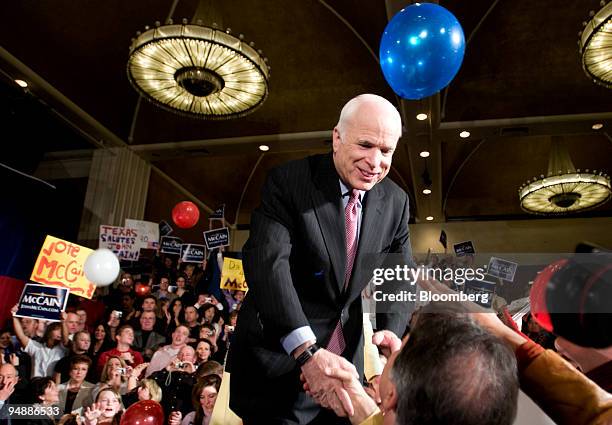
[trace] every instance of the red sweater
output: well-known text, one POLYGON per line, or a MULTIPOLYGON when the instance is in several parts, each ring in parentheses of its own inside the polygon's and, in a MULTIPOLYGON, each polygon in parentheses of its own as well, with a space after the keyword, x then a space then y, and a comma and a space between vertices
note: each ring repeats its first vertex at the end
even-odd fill
POLYGON ((134 367, 139 365, 143 363, 143 359, 142 355, 138 352, 130 348, 126 351, 120 351, 116 348, 107 351, 100 354, 97 365, 97 371, 100 375, 104 366, 110 357, 116 356, 121 358, 122 353, 128 352, 132 354, 134 361, 133 363, 126 362, 129 366, 134 367))

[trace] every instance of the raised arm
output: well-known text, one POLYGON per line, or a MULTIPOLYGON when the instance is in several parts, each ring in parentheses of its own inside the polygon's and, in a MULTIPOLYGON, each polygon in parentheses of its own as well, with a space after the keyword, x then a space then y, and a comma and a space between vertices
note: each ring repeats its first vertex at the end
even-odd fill
POLYGON ((14 316, 16 313, 18 309, 18 305, 15 305, 11 310, 11 311, 13 315, 13 325, 15 332, 15 333, 21 344, 24 348, 27 346, 30 341, 30 337, 26 336, 24 332, 20 321, 19 318, 18 318, 14 316))

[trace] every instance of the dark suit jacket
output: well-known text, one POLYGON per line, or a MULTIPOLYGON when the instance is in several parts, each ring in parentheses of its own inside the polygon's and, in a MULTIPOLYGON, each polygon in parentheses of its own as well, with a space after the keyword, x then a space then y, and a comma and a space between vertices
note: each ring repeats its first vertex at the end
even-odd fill
MULTIPOLYGON (((344 213, 338 177, 331 154, 314 156, 286 164, 271 171, 262 190, 261 206, 252 213, 250 236, 243 250, 243 263, 246 279, 250 289, 240 312, 234 341, 230 350, 229 368, 232 374, 231 387, 231 406, 239 416, 252 417, 270 410, 282 417, 296 417, 292 406, 302 403, 305 396, 301 389, 297 364, 282 348, 280 339, 299 327, 310 325, 320 346, 326 345, 337 322, 341 317, 347 347, 343 356, 352 361, 361 373, 363 368, 363 350, 361 292, 372 276, 371 270, 363 265, 371 263, 371 254, 401 253, 407 262, 412 262, 408 229, 408 198, 406 193, 388 178, 374 186, 364 197, 358 249, 348 290, 343 291, 346 257, 344 213)), ((407 314, 382 315, 377 322, 379 329, 389 329, 401 335, 406 326, 407 314)), ((298 421, 306 424, 317 409, 305 416, 297 416, 298 421)))

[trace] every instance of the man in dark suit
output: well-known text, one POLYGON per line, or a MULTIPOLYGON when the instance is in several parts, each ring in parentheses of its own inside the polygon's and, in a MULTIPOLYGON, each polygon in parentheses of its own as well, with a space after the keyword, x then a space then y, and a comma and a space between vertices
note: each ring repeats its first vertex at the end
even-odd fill
MULTIPOLYGON (((252 214, 250 236, 243 250, 243 263, 250 290, 241 309, 230 355, 230 369, 232 373, 230 405, 246 424, 340 424, 349 422, 335 415, 350 416, 352 407, 342 395, 341 383, 325 375, 325 367, 346 369, 356 375, 363 375, 363 314, 360 294, 372 276, 372 270, 365 266, 372 254, 397 253, 408 263, 412 262, 408 228, 408 195, 389 179, 383 180, 390 170, 392 157, 401 133, 401 119, 395 107, 381 96, 361 95, 348 102, 342 110, 339 121, 333 132, 333 153, 313 156, 286 164, 271 171, 262 190, 261 206, 252 214), (299 374, 304 376, 314 399, 304 393, 299 374)), ((406 326, 407 314, 382 314, 377 317, 377 327, 401 335, 406 326)))

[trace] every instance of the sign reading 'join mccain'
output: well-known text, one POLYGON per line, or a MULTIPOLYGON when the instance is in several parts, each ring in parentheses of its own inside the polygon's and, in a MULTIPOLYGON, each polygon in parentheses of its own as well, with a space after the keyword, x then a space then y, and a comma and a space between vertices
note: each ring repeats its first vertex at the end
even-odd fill
POLYGON ((61 321, 61 312, 64 311, 67 301, 69 289, 46 285, 27 283, 21 295, 18 305, 18 309, 15 315, 17 317, 23 317, 39 319, 51 321, 61 321))

